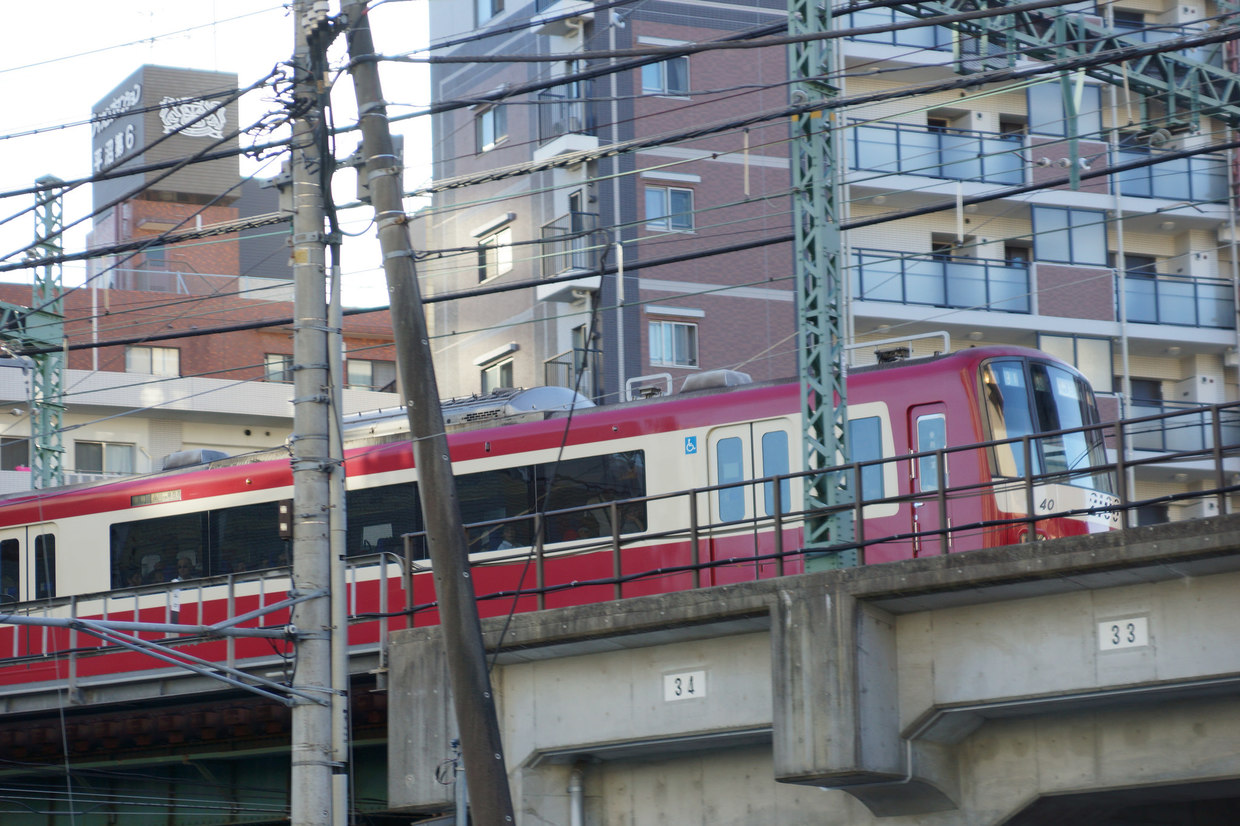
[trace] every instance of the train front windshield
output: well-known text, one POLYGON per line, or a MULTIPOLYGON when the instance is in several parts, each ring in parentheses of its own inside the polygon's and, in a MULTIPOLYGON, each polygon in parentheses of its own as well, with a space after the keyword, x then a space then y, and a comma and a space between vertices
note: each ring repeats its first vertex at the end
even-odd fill
MULTIPOLYGON (((1050 363, 1014 359, 990 361, 981 368, 985 404, 993 440, 1017 439, 1042 433, 1083 427, 1099 421, 1092 389, 1077 374, 1050 363)), ((1050 480, 1092 490, 1112 492, 1111 475, 1104 471, 1107 461, 1101 432, 1093 430, 1033 438, 1030 445, 1031 468, 1025 468, 1025 452, 1020 440, 995 446, 996 471, 1000 477, 1021 478, 1031 473, 1057 475, 1050 480)))

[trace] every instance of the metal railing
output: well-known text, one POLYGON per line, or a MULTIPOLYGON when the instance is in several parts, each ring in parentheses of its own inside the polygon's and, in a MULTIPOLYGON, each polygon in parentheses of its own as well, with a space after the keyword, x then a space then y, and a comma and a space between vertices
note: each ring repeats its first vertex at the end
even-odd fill
POLYGON ((853 251, 852 283, 854 297, 861 300, 960 308, 970 308, 1017 313, 1031 313, 1029 268, 1026 263, 984 259, 951 258, 934 255, 912 255, 895 251, 859 249, 853 251))
MULTIPOLYGON (((856 538, 833 549, 857 551, 862 563, 954 552, 1085 531, 1087 519, 1095 530, 1133 526, 1139 509, 1158 504, 1210 505, 1217 514, 1229 512, 1230 499, 1240 486, 1240 403, 1173 409, 1163 414, 853 463, 821 471, 805 471, 473 523, 465 527, 478 552, 471 562, 484 616, 779 576, 802 570, 804 557, 800 526, 805 519, 851 509, 856 525, 856 538), (800 502, 806 476, 821 473, 848 475, 857 501, 809 513, 800 502), (1184 468, 1195 474, 1195 488, 1149 498, 1136 497, 1129 483, 1130 470, 1168 476, 1184 468), (720 498, 755 503, 756 512, 720 517, 720 498), (529 545, 511 548, 488 541, 513 525, 529 545), (1090 465, 1086 446, 1107 444, 1108 459, 1090 465), (566 530, 590 522, 592 531, 566 530), (930 473, 918 487, 909 482, 930 473)), ((183 582, 167 583, 5 606, 10 613, 132 618, 183 624, 193 631, 211 620, 205 605, 232 616, 285 598, 290 581, 287 567, 183 582), (179 616, 174 615, 172 591, 179 591, 179 616)), ((379 651, 389 629, 434 621, 428 614, 436 608, 422 534, 407 534, 403 559, 388 553, 349 558, 347 602, 354 651, 369 645, 379 651)), ((9 665, 25 669, 22 685, 42 679, 76 682, 80 658, 127 652, 114 646, 86 644, 76 630, 22 627, 0 634, 0 681, 9 665)), ((228 638, 220 661, 230 665, 271 655, 270 643, 228 638)), ((192 645, 206 640, 205 636, 169 636, 168 645, 192 645)), ((278 613, 251 622, 279 628, 288 618, 278 613)))
MULTIPOLYGON (((896 46, 938 50, 951 50, 953 41, 953 33, 946 27, 934 26, 913 28, 901 30, 890 30, 854 36, 849 39, 859 42, 873 43, 896 46)), ((907 22, 917 19, 892 9, 871 9, 862 11, 857 11, 843 17, 837 24, 841 28, 853 28, 879 26, 889 27, 894 24, 907 22)))
MULTIPOLYGON (((1117 173, 1121 195, 1127 196, 1166 199, 1180 201, 1213 201, 1222 202, 1227 199, 1227 161, 1221 157, 1197 156, 1169 160, 1148 166, 1117 173)), ((1152 159, 1157 157, 1157 151, 1121 147, 1116 154, 1116 164, 1152 159)))
MULTIPOLYGON (((1213 450, 1215 434, 1214 409, 1195 404, 1163 401, 1134 399, 1129 404, 1129 417, 1126 422, 1130 446, 1135 450, 1165 453, 1202 452, 1213 450)), ((1222 444, 1226 446, 1240 445, 1240 410, 1228 407, 1220 410, 1217 415, 1222 444)))
POLYGON ((601 351, 595 348, 575 348, 544 361, 544 385, 572 388, 588 397, 594 398, 596 391, 594 380, 597 365, 601 356, 601 351))
POLYGON ((588 271, 595 269, 594 257, 599 250, 595 237, 598 231, 599 216, 594 213, 572 212, 561 216, 543 227, 541 233, 542 240, 541 249, 543 277, 550 277, 578 270, 588 271))
POLYGON ((860 124, 852 127, 849 133, 850 166, 854 169, 883 173, 917 175, 927 177, 1010 185, 1025 183, 1025 162, 1019 151, 1023 148, 1023 136, 1015 134, 1004 134, 952 129, 942 130, 903 124, 860 124))
POLYGON ((588 100, 588 87, 585 81, 565 87, 559 87, 541 92, 537 95, 539 135, 539 141, 544 143, 567 134, 593 134, 593 125, 588 100))
POLYGON ((1128 272, 1123 281, 1128 322, 1225 329, 1235 329, 1235 300, 1232 284, 1227 280, 1174 275, 1128 272))

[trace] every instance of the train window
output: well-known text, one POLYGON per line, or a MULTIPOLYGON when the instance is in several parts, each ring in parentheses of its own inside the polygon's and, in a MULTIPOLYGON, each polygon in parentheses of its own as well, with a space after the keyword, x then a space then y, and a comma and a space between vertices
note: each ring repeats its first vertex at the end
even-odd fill
POLYGON ((0 541, 0 603, 15 602, 19 600, 20 566, 20 542, 16 539, 7 539, 0 541))
MULTIPOLYGON (((944 413, 935 413, 918 417, 916 421, 917 447, 915 452, 922 453, 939 450, 946 446, 946 427, 944 413)), ((932 453, 918 457, 917 464, 918 490, 922 492, 937 491, 939 487, 939 455, 932 453)))
MULTIPOLYGON (((350 555, 378 552, 403 553, 402 535, 422 531, 422 518, 416 483, 409 482, 379 487, 349 490, 346 499, 348 519, 348 532, 347 547, 350 555)), ((413 558, 427 558, 425 543, 420 543, 413 558)))
MULTIPOLYGON (((1078 428, 1097 422, 1091 391, 1077 376, 1063 369, 1045 363, 1030 363, 1033 399, 1041 431, 1052 431, 1078 428)), ((1061 473, 1106 465, 1106 456, 1100 432, 1074 432, 1040 439, 1043 456, 1048 472, 1061 473)), ((1069 484, 1100 490, 1110 490, 1110 474, 1100 473, 1071 473, 1066 480, 1069 484)))
MULTIPOLYGON (((533 468, 527 466, 462 475, 457 480, 457 490, 461 508, 462 520, 467 524, 512 518, 531 514, 534 510, 533 468)), ((496 524, 469 529, 471 551, 495 549, 502 540, 503 526, 496 524)), ((514 525, 516 542, 512 545, 530 545, 533 529, 532 520, 522 520, 514 525)), ((551 507, 568 507, 557 502, 551 507)))
MULTIPOLYGON (((853 460, 859 463, 882 459, 882 419, 877 416, 849 419, 849 447, 853 460)), ((874 501, 882 499, 884 495, 884 466, 880 464, 862 465, 861 472, 861 493, 862 501, 874 501)))
POLYGON ((175 557, 191 556, 200 575, 215 575, 291 564, 291 542, 279 536, 279 503, 273 501, 210 511, 207 522, 207 535, 204 542, 183 542, 176 552, 175 557))
POLYGON ((49 598, 56 596, 56 557, 55 534, 40 534, 35 537, 35 594, 35 598, 49 598))
MULTIPOLYGON (((762 476, 788 475, 790 469, 788 435, 784 430, 764 432, 761 438, 762 464, 762 476)), ((789 479, 783 479, 780 483, 780 493, 781 513, 789 513, 791 493, 789 479)), ((774 484, 769 482, 764 485, 765 515, 774 515, 774 484)))
POLYGON ((743 442, 739 437, 729 437, 719 440, 716 445, 717 481, 719 485, 734 485, 718 490, 718 506, 720 519, 725 522, 741 520, 745 517, 745 487, 735 484, 744 480, 743 442))
MULTIPOLYGON (((553 541, 612 535, 609 502, 642 498, 646 493, 644 451, 629 451, 618 453, 574 459, 535 466, 536 501, 542 502, 542 510, 585 509, 547 519, 547 539, 553 541)), ((644 502, 632 502, 619 508, 620 534, 645 531, 646 527, 646 507, 644 502)))
MULTIPOLYGON (((1018 361, 994 361, 982 367, 982 382, 992 437, 996 441, 1015 440, 1032 435, 1035 429, 1023 364, 1018 361)), ((1019 440, 995 446, 996 474, 1006 478, 1023 478, 1030 472, 1039 473, 1041 469, 1035 444, 1031 452, 1033 468, 1029 469, 1025 465, 1023 445, 1019 440)))

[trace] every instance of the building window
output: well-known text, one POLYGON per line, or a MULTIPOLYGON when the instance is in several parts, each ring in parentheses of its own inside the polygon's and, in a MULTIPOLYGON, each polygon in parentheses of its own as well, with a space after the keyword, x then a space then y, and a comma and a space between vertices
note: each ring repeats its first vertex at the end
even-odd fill
POLYGON ((694 227, 693 205, 693 190, 684 188, 661 186, 645 186, 645 197, 646 223, 647 228, 674 231, 692 231, 694 227))
POLYGON ((504 11, 504 0, 475 0, 475 4, 477 20, 477 25, 482 25, 504 11))
POLYGON ((390 386, 394 389, 396 378, 396 368, 395 363, 390 361, 357 359, 349 358, 346 365, 346 382, 348 387, 359 389, 384 390, 390 386))
POLYGON ((292 369, 292 355, 274 354, 265 354, 264 360, 265 376, 266 381, 288 383, 293 382, 292 369))
POLYGON ((126 372, 145 373, 160 376, 174 377, 180 375, 179 358, 179 350, 174 348, 135 346, 126 348, 126 372))
POLYGON ((2 437, 0 441, 0 470, 12 471, 21 468, 28 469, 30 464, 29 443, 28 438, 10 437, 2 437))
POLYGON ((1086 266, 1106 266, 1108 262, 1105 212, 1071 208, 1034 206, 1032 210, 1033 218, 1035 256, 1037 260, 1086 266))
POLYGON ((1078 95, 1079 100, 1075 131, 1069 129, 1064 85, 1053 81, 1029 86, 1027 104, 1030 115, 1028 127, 1031 133, 1058 137, 1097 136, 1102 129, 1100 86, 1087 84, 1078 87, 1072 82, 1070 94, 1078 95))
POLYGON ((478 270, 478 281, 485 281, 511 271, 513 266, 512 241, 512 233, 510 228, 505 228, 480 240, 477 254, 478 270))
POLYGON ((657 63, 643 66, 641 70, 642 88, 643 93, 650 94, 684 96, 689 94, 689 61, 687 56, 679 56, 657 63))
POLYGON ((81 473, 120 474, 132 474, 134 470, 134 444, 82 441, 75 441, 75 470, 81 473))
POLYGON ((513 367, 514 363, 512 359, 506 359, 483 368, 481 372, 481 390, 483 394, 489 393, 496 389, 513 387, 513 367))
POLYGON ((1111 339, 1080 336, 1039 334, 1038 339, 1038 348, 1061 359, 1077 368, 1090 382, 1096 392, 1109 393, 1113 391, 1113 360, 1111 339))
POLYGON ((650 361, 652 365, 660 365, 682 367, 698 367, 698 345, 697 340, 698 328, 696 323, 653 320, 649 322, 650 361))
POLYGON ((506 110, 505 106, 492 106, 478 113, 475 118, 475 127, 477 152, 481 153, 489 150, 507 138, 506 110))

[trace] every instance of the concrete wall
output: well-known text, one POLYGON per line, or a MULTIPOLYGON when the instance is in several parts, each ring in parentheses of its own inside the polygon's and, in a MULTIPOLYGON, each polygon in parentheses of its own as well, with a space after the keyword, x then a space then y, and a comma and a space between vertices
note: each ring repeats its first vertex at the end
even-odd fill
MULTIPOLYGON (((1240 762, 1233 745, 1240 730, 1240 652, 1229 640, 1240 614, 1232 596, 1240 585, 1240 516, 1116 533, 516 616, 506 633, 493 680, 519 823, 570 823, 570 780, 582 778, 584 823, 795 824, 1120 824, 1131 807, 1203 805, 1237 797, 1240 762), (686 700, 670 692, 668 679, 693 675, 704 695, 686 700)), ((389 805, 414 811, 450 808, 452 792, 431 777, 454 731, 438 629, 418 629, 393 635, 389 805)), ((487 623, 484 635, 497 640, 498 627, 487 623)))

